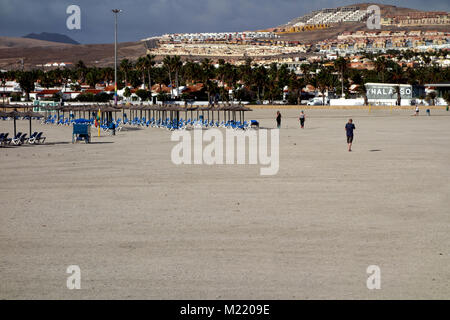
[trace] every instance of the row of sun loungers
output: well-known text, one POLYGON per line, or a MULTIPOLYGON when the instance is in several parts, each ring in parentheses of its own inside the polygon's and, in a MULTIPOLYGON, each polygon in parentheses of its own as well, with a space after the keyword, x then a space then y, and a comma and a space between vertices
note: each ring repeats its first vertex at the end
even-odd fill
POLYGON ((246 121, 242 122, 238 121, 231 121, 233 120, 218 122, 220 121, 212 121, 200 119, 190 119, 186 120, 182 119, 179 120, 175 119, 171 120, 168 118, 164 120, 160 119, 155 119, 153 118, 149 120, 144 118, 133 120, 130 124, 135 126, 139 126, 154 127, 161 128, 173 131, 174 130, 181 130, 199 128, 224 128, 238 130, 248 130, 252 128, 253 122, 246 121))
MULTIPOLYGON (((190 119, 186 120, 180 119, 181 120, 167 118, 165 119, 157 119, 153 118, 148 120, 145 117, 141 118, 137 117, 133 119, 124 118, 123 122, 120 118, 110 123, 104 122, 100 123, 100 128, 106 133, 111 133, 114 127, 116 131, 120 131, 124 126, 147 127, 152 127, 163 128, 169 130, 180 130, 196 128, 224 128, 238 130, 248 130, 255 127, 259 127, 259 123, 255 120, 247 121, 242 121, 244 122, 230 120, 226 121, 215 121, 205 120, 200 117, 200 119, 190 119)), ((70 126, 71 125, 79 122, 86 123, 95 124, 95 118, 87 119, 72 119, 72 120, 61 118, 57 120, 56 115, 43 119, 43 124, 50 124, 70 126)))
POLYGON ((43 132, 35 132, 29 137, 28 138, 26 133, 19 132, 13 137, 9 138, 9 133, 0 133, 0 145, 14 145, 18 146, 26 143, 31 144, 40 144, 45 142, 46 138, 47 137, 43 137, 43 132))

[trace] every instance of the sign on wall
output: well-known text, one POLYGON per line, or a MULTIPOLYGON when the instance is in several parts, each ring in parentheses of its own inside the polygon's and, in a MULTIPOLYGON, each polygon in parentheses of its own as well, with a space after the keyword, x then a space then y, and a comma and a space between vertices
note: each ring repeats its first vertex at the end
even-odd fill
MULTIPOLYGON (((367 95, 368 99, 397 99, 397 85, 375 84, 366 84, 367 95)), ((400 94, 402 99, 410 99, 413 97, 412 92, 412 85, 404 86, 406 85, 400 85, 400 94)))

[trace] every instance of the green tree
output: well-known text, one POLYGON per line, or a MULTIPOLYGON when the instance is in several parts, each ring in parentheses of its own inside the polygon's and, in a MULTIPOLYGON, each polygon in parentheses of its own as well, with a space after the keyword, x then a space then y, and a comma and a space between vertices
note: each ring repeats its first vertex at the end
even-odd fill
POLYGON ((131 62, 127 59, 123 59, 120 64, 120 70, 123 72, 125 81, 125 86, 129 85, 128 84, 128 76, 131 69, 132 71, 133 66, 132 62, 131 62))
POLYGON ((99 82, 100 78, 100 76, 97 70, 93 69, 91 69, 86 75, 86 82, 90 87, 95 88, 97 83, 99 82))
POLYGON ((35 76, 34 72, 28 71, 23 72, 19 73, 18 78, 18 82, 23 92, 25 92, 26 96, 26 100, 29 101, 30 99, 30 92, 34 90, 35 88, 36 74, 35 76))
POLYGON ((264 92, 267 84, 266 82, 267 78, 267 71, 265 67, 264 66, 260 66, 255 68, 253 75, 253 82, 257 89, 257 97, 258 101, 261 101, 261 91, 263 96, 264 96, 264 92))
POLYGON ((48 89, 51 87, 55 86, 56 82, 56 80, 51 72, 43 72, 39 77, 40 82, 41 86, 47 89, 48 89))
POLYGON ((177 98, 179 95, 179 73, 181 68, 183 64, 180 57, 178 56, 174 56, 172 59, 172 63, 173 69, 175 73, 175 83, 177 94, 177 98))
POLYGON ((154 58, 155 60, 155 55, 153 55, 147 54, 145 57, 145 67, 147 71, 148 79, 148 87, 151 95, 152 89, 152 78, 151 74, 152 69, 155 64, 154 58))
POLYGON ((125 87, 123 95, 125 97, 128 99, 131 95, 131 91, 129 87, 125 87))
POLYGON ((296 100, 297 105, 300 105, 301 103, 302 90, 305 85, 305 79, 301 77, 298 77, 294 74, 292 74, 290 80, 289 86, 293 93, 294 91, 297 102, 296 100))
POLYGON ((212 95, 215 88, 214 87, 214 82, 210 80, 214 77, 214 67, 209 59, 205 59, 201 62, 202 72, 202 82, 207 93, 208 98, 208 102, 211 102, 211 95, 212 95))
POLYGON ((317 80, 317 85, 321 93, 322 93, 323 105, 325 105, 325 92, 330 90, 332 88, 334 81, 333 82, 333 77, 329 69, 325 68, 321 70, 320 71, 316 76, 317 80))
POLYGON ((348 66, 348 61, 343 57, 338 57, 334 62, 334 66, 337 72, 338 71, 340 73, 341 79, 341 87, 342 91, 341 95, 343 99, 344 95, 344 75, 347 70, 348 66))
POLYGON ((108 82, 106 83, 111 83, 114 79, 114 69, 109 67, 105 68, 102 68, 99 73, 100 73, 100 77, 102 80, 108 82))
POLYGON ((379 57, 374 61, 375 69, 381 76, 381 81, 384 82, 385 72, 387 68, 388 63, 385 57, 384 56, 380 56, 382 57, 379 57))
POLYGON ((172 73, 174 71, 174 67, 173 58, 170 56, 166 56, 163 60, 164 67, 167 71, 168 72, 169 80, 171 91, 170 96, 172 97, 173 90, 172 73))
POLYGON ((136 91, 136 95, 143 101, 145 101, 149 99, 149 95, 150 96, 148 91, 140 89, 136 91))
POLYGON ((447 107, 450 103, 450 91, 449 93, 448 91, 443 94, 443 99, 446 101, 447 105, 447 107))
POLYGON ((76 71, 79 81, 80 79, 83 84, 85 81, 86 74, 88 69, 84 62, 81 60, 79 60, 75 65, 75 66, 76 71))
POLYGON ((396 93, 397 97, 397 101, 396 102, 399 107, 401 104, 401 94, 400 85, 403 81, 403 69, 397 64, 395 64, 392 69, 391 74, 392 72, 392 77, 393 81, 398 85, 395 88, 396 93))
POLYGON ((143 84, 144 82, 144 89, 145 87, 145 82, 146 62, 144 57, 139 57, 137 61, 135 66, 137 71, 140 72, 142 79, 143 84))
POLYGON ((433 106, 435 105, 436 97, 436 92, 432 91, 431 92, 427 94, 427 100, 429 104, 433 106))

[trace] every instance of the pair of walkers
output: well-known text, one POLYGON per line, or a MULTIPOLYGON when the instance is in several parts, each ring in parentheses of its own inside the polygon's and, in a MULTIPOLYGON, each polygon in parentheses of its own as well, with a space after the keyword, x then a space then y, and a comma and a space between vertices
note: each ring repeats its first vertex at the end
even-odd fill
MULTIPOLYGON (((303 111, 302 110, 299 119, 301 128, 305 128, 304 127, 306 116, 303 111)), ((276 121, 277 125, 277 128, 280 129, 281 127, 281 115, 280 111, 277 111, 276 121)))
MULTIPOLYGON (((354 131, 356 128, 354 124, 352 119, 349 119, 347 124, 345 125, 346 137, 347 137, 348 151, 351 152, 352 150, 352 145, 354 137, 354 131)), ((305 128, 304 127, 306 116, 302 110, 299 119, 301 128, 305 128)), ((277 111, 277 118, 276 116, 277 128, 280 129, 281 127, 281 115, 280 111, 277 111)))

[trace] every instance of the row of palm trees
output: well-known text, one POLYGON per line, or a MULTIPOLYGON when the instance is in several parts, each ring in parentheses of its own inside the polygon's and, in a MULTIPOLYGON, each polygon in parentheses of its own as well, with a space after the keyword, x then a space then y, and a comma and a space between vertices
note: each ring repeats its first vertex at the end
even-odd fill
MULTIPOLYGON (((351 84, 358 84, 361 96, 365 96, 365 89, 363 84, 369 82, 382 82, 419 84, 449 81, 450 75, 449 67, 445 68, 437 66, 422 66, 418 68, 403 68, 395 62, 382 56, 371 56, 375 70, 358 70, 350 68, 348 59, 340 57, 333 62, 325 61, 301 65, 302 76, 297 75, 286 66, 273 63, 269 66, 262 66, 253 64, 252 60, 248 59, 241 65, 237 66, 220 59, 216 67, 210 59, 204 59, 200 62, 188 61, 183 62, 179 56, 166 56, 160 65, 156 67, 156 57, 152 55, 145 55, 134 62, 127 59, 121 61, 119 67, 119 89, 130 85, 136 88, 141 86, 151 94, 153 83, 160 85, 160 93, 163 84, 171 88, 171 99, 175 88, 177 97, 180 97, 179 86, 203 83, 203 93, 209 101, 219 98, 226 101, 230 99, 229 90, 232 90, 235 99, 256 101, 267 100, 272 101, 281 98, 284 88, 288 87, 288 95, 293 103, 300 103, 302 88, 309 84, 317 88, 325 99, 325 91, 335 91, 344 96, 349 96, 349 88, 351 84)), ((58 85, 66 85, 70 80, 85 83, 93 87, 100 82, 112 83, 114 79, 114 69, 109 67, 103 68, 88 67, 80 60, 73 69, 44 71, 38 70, 28 72, 12 71, 0 74, 5 79, 17 79, 27 94, 34 89, 34 82, 39 78, 41 86, 48 88, 58 85)), ((79 90, 79 85, 74 85, 74 89, 79 90)), ((192 98, 187 95, 183 98, 192 98)))

